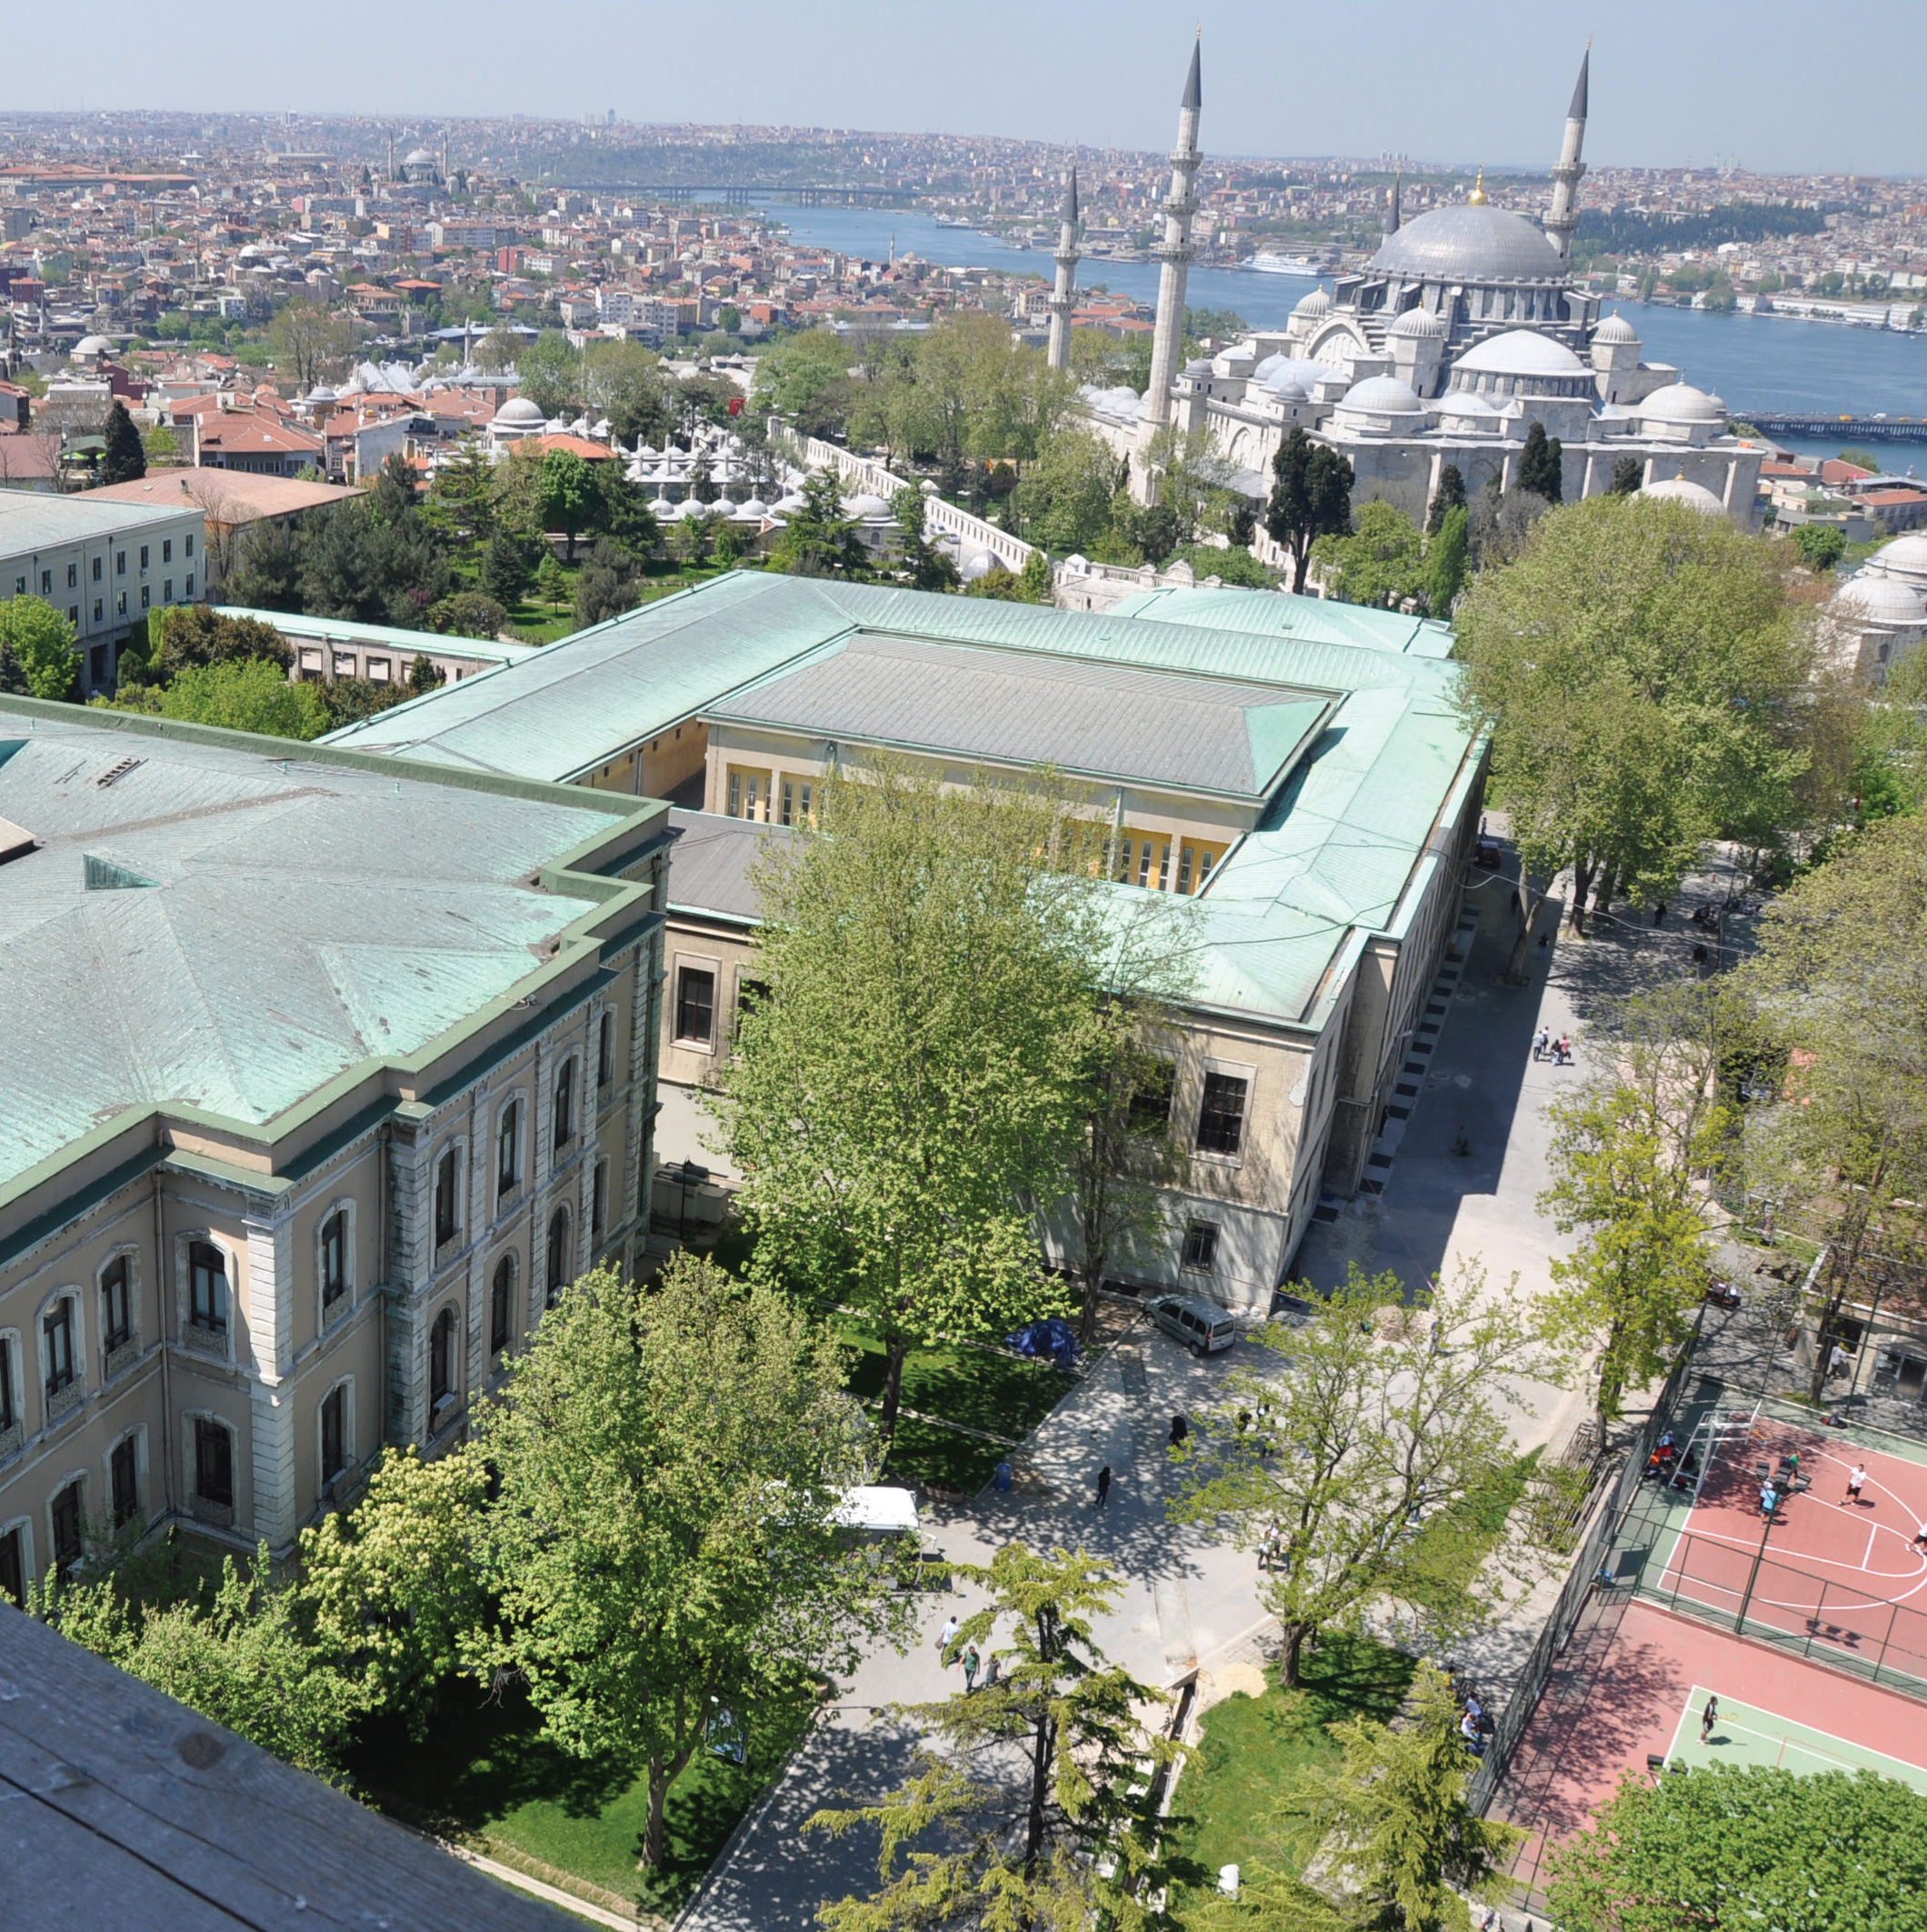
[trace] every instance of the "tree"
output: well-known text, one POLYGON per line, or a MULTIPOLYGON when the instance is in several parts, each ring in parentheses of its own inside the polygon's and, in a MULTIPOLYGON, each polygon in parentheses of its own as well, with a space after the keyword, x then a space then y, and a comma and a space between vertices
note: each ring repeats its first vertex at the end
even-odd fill
POLYGON ((802 506, 790 515, 772 553, 773 568, 803 576, 860 576, 867 573, 868 556, 854 523, 844 515, 842 485, 834 469, 811 471, 801 488, 802 506))
POLYGON ((429 614, 434 629, 447 635, 492 640, 498 636, 508 621, 504 606, 482 591, 465 590, 455 592, 441 600, 429 614))
POLYGON ((513 328, 501 325, 494 329, 476 345, 474 359, 476 367, 484 372, 494 373, 514 369, 523 343, 513 328))
POLYGON ((802 332, 776 345, 759 357, 752 402, 759 409, 772 410, 792 421, 801 435, 823 436, 839 434, 850 403, 852 350, 834 329, 820 328, 802 332))
POLYGON ((591 412, 606 419, 615 440, 634 445, 647 441, 660 447, 675 425, 669 381, 658 354, 638 341, 613 340, 592 343, 586 350, 582 378, 584 403, 591 412))
POLYGON ((573 617, 578 629, 587 628, 635 607, 641 601, 644 580, 632 556, 624 546, 605 539, 597 542, 577 577, 573 617))
POLYGON ((411 695, 420 696, 441 686, 445 681, 444 675, 425 654, 417 653, 412 661, 406 683, 411 695))
POLYGON ((1918 1902, 1927 1891, 1927 1799, 1908 1786, 1867 1771, 1799 1773, 1778 1766, 1697 1767, 1651 1783, 1628 1772, 1592 1824, 1552 1850, 1550 1894, 1553 1920, 1568 1932, 1684 1932, 1691 1927, 1770 1926, 1781 1932, 1849 1932, 1918 1925, 1918 1902))
POLYGON ((328 376, 343 373, 354 347, 351 323, 306 300, 288 303, 275 313, 268 329, 268 346, 275 368, 282 372, 302 394, 311 390, 328 376))
POLYGON ((1501 1865, 1528 1834, 1519 1827, 1484 1820, 1465 1800, 1471 1758, 1460 1736, 1458 1713, 1450 1681, 1436 1666, 1423 1658, 1417 1665, 1405 1724, 1400 1729, 1360 1716, 1327 1727, 1343 1752, 1337 1770, 1302 1770, 1282 1809, 1311 1821, 1320 1840, 1322 1860, 1374 1910, 1375 1922, 1412 1932, 1470 1932, 1469 1899, 1494 1900, 1505 1882, 1501 1865))
POLYGON ((1615 459, 1611 475, 1608 488, 1610 494, 1621 496, 1635 495, 1643 485, 1644 467, 1641 458, 1628 455, 1615 459))
POLYGON ((902 565, 913 588, 934 592, 954 590, 960 582, 957 568, 950 556, 929 540, 925 529, 926 511, 921 492, 908 486, 894 493, 892 508, 901 535, 899 539, 902 565))
POLYGON ((1428 538, 1434 538, 1440 534, 1447 517, 1453 509, 1465 509, 1468 504, 1463 473, 1456 465, 1448 463, 1443 465, 1428 508, 1425 530, 1428 538))
POLYGON ((245 532, 236 543, 235 563, 225 575, 222 589, 232 603, 244 607, 296 613, 304 609, 301 583, 305 537, 290 526, 265 518, 245 532))
POLYGON ((1056 1304, 1042 1271, 1031 1205, 1056 1199, 1083 1116, 1083 1049, 1093 998, 1088 976, 1103 953, 1089 875, 1052 869, 1052 855, 1082 854, 1084 826, 1043 780, 1007 789, 944 790, 934 778, 881 757, 860 776, 829 774, 819 786, 817 826, 766 852, 755 873, 764 911, 758 972, 772 996, 741 1018, 734 1053, 717 1082, 724 1140, 746 1179, 738 1201, 761 1240, 758 1259, 826 1302, 854 1307, 874 1323, 886 1358, 880 1434, 887 1446, 895 1426, 904 1363, 912 1346, 1002 1333, 1056 1304))
POLYGON ((103 486, 138 480, 146 475, 147 455, 139 432, 135 426, 123 401, 116 395, 108 412, 104 429, 105 448, 98 475, 103 486))
POLYGON ((1770 544, 1678 504, 1604 495, 1547 513, 1514 561, 1482 571, 1458 608, 1456 628, 1467 718, 1493 731, 1493 798, 1508 811, 1521 857, 1520 928, 1508 974, 1520 976, 1538 906, 1560 870, 1574 868, 1571 918, 1581 932, 1590 893, 1668 899, 1704 842, 1732 824, 1785 823, 1794 811, 1794 785, 1807 766, 1801 701, 1813 657, 1812 636, 1786 598, 1782 562, 1770 544))
POLYGON ((31 688, 25 669, 10 639, 0 635, 0 694, 17 696, 31 696, 31 688))
POLYGON ((1420 532, 1403 512, 1381 499, 1374 499, 1357 510, 1350 535, 1320 536, 1313 544, 1311 556, 1324 570, 1328 594, 1342 601, 1383 608, 1421 592, 1427 581, 1420 532))
POLYGON ((720 1709, 752 1728, 821 1672, 854 1667, 856 1638, 899 1629, 894 1574, 839 1538, 834 1517, 847 1485, 864 1479, 864 1435, 832 1336, 783 1295, 734 1282, 703 1256, 673 1256, 654 1292, 603 1268, 567 1287, 510 1369, 505 1399, 477 1416, 474 1439, 500 1485, 479 1536, 486 1579, 499 1597, 499 1619, 476 1644, 481 1666, 519 1670, 551 1737, 577 1755, 614 1754, 647 1775, 649 1799, 641 1864, 647 1870, 664 1858, 664 1799, 720 1709))
POLYGON ((1425 556, 1426 598, 1431 615, 1443 619, 1450 616, 1455 601, 1465 583, 1469 561, 1469 512, 1462 504, 1447 512, 1436 535, 1429 542, 1425 556))
POLYGON ((1168 1882, 1143 1793, 1148 1769, 1174 1763, 1181 1747, 1147 1729, 1137 1713, 1161 1701, 1159 1694, 1109 1662, 1093 1640, 1092 1618, 1113 1610, 1119 1587, 1113 1576, 1081 1552, 1040 1555, 1015 1542, 998 1550, 988 1565, 954 1564, 952 1576, 987 1595, 983 1606, 964 1620, 954 1644, 980 1644, 1002 1667, 996 1683, 901 1712, 934 1734, 947 1748, 920 1751, 915 1775, 875 1804, 814 1814, 803 1829, 838 1837, 860 1826, 880 1831, 879 1890, 874 1897, 849 1897, 823 1907, 818 1917, 833 1932, 893 1932, 935 1927, 1074 1928, 1094 1924, 1141 1932, 1160 1921, 1140 1895, 1168 1882), (989 1648, 1001 1626, 1009 1628, 1008 1643, 989 1648))
POLYGON ((494 518, 492 465, 478 442, 466 439, 433 475, 424 513, 428 525, 444 542, 454 546, 484 543, 493 532, 494 518))
POLYGON ((373 512, 382 524, 395 527, 408 523, 419 506, 418 477, 405 456, 397 451, 390 454, 377 468, 372 497, 373 512))
POLYGON ((1473 1588, 1490 1540, 1471 1529, 1481 1501, 1504 1489, 1511 1467, 1508 1429, 1497 1405, 1514 1402, 1508 1378, 1532 1376, 1541 1366, 1523 1319, 1505 1297, 1489 1298, 1476 1268, 1434 1288, 1423 1308, 1408 1309, 1395 1276, 1364 1276, 1353 1263, 1347 1283, 1319 1302, 1302 1327, 1261 1326, 1249 1341, 1291 1361, 1283 1376, 1238 1366, 1226 1377, 1223 1397, 1173 1456, 1182 1465, 1182 1491, 1170 1507, 1174 1521, 1221 1520, 1244 1547, 1273 1530, 1273 1564, 1260 1595, 1283 1626, 1282 1679, 1296 1687, 1303 1643, 1323 1628, 1353 1629, 1374 1605, 1395 1598, 1422 1613, 1442 1642, 1480 1620, 1473 1588))
POLYGON ((285 669, 267 660, 249 658, 187 668, 175 675, 165 687, 145 686, 122 691, 113 700, 96 699, 105 707, 292 739, 312 740, 332 727, 319 685, 289 681, 285 669))
POLYGON ((1793 526, 1792 540, 1803 563, 1816 572, 1831 571, 1844 556, 1847 546, 1844 532, 1837 526, 1805 524, 1793 526))
POLYGON ((294 664, 294 652, 276 628, 261 619, 226 615, 204 605, 168 606, 149 614, 149 637, 159 647, 152 651, 152 668, 158 681, 167 683, 182 671, 258 660, 272 664, 285 676, 294 664))
POLYGON ((543 528, 562 530, 566 539, 566 560, 574 562, 576 537, 594 517, 597 501, 596 485, 589 464, 573 451, 551 448, 543 455, 540 477, 543 528))
POLYGON ((546 419, 559 416, 581 398, 584 381, 583 360, 560 329, 545 329, 532 342, 520 349, 515 363, 518 393, 534 402, 546 419))
POLYGON ((1557 438, 1549 439, 1543 423, 1536 420, 1528 426, 1517 469, 1517 486, 1554 505, 1563 501, 1562 447, 1557 438))
POLYGON ((524 601, 534 575, 534 562, 530 544, 511 533, 500 531, 489 537, 483 549, 478 574, 483 589, 504 606, 513 606, 524 601))
MULTIPOLYGON (((1912 815, 1886 819, 1837 840, 1827 858, 1767 907, 1757 953, 1737 977, 1790 1057, 1790 1074, 1776 1103, 1750 1112, 1746 1160, 1752 1186, 1798 1203, 1811 1233, 1828 1246, 1813 1319, 1817 1334, 1828 1338, 1848 1301, 1866 1299, 1860 1279, 1863 1257, 1914 1259, 1925 1246, 1919 1203, 1927 1196, 1927 818, 1912 815)), ((1821 1394, 1828 1348, 1817 1349, 1811 1393, 1821 1394)))
POLYGON ((1351 528, 1350 493, 1354 480, 1352 465, 1346 458, 1322 444, 1313 444, 1302 427, 1293 425, 1284 438, 1273 460, 1273 480, 1265 517, 1266 529, 1273 539, 1287 551, 1292 561, 1292 591, 1303 594, 1313 544, 1319 536, 1345 535, 1351 528))
POLYGON ((63 700, 72 694, 80 671, 81 655, 75 642, 75 627, 68 618, 43 598, 18 595, 0 603, 0 648, 10 649, 24 674, 30 695, 40 699, 63 700))
POLYGON ((1111 523, 1117 464, 1108 446, 1092 435, 1066 427, 1047 441, 1036 460, 1028 465, 1013 497, 1025 537, 1058 556, 1090 552, 1111 523))

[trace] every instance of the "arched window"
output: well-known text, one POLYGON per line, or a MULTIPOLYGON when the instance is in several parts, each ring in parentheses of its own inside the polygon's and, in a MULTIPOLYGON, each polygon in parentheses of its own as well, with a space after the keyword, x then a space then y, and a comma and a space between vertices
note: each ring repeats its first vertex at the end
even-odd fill
POLYGON ((599 1089, 604 1089, 614 1082, 615 1076, 615 1018, 613 1011, 605 1010, 601 1016, 598 1034, 597 1084, 599 1089))
POLYGON ((327 1310, 347 1292, 347 1217, 345 1210, 338 1210, 324 1222, 320 1232, 320 1269, 323 1308, 327 1310))
POLYGON ((431 1416, 432 1420, 454 1396, 455 1321, 454 1310, 445 1307, 435 1318, 431 1331, 429 1372, 431 1416))
POLYGON ((564 1061, 556 1077, 554 1107, 554 1149, 558 1156, 574 1136, 574 1082, 575 1064, 574 1058, 564 1061))
POLYGON ((347 1468, 352 1454, 350 1424, 348 1411, 349 1384, 344 1382, 330 1390, 324 1399, 320 1411, 320 1480, 324 1485, 340 1477, 347 1468))
POLYGON ((508 1193, 520 1182, 521 1171, 519 1135, 521 1103, 513 1099, 502 1108, 497 1127, 497 1197, 508 1193))
POLYGON ((208 1242, 197 1241, 189 1244, 190 1289, 190 1319, 192 1326, 214 1336, 225 1336, 228 1325, 228 1293, 225 1257, 220 1250, 208 1242))
POLYGON ((550 1223, 547 1249, 546 1306, 555 1306, 570 1277, 570 1218, 566 1206, 556 1210, 550 1223))
POLYGON ((513 1337, 513 1313, 516 1267, 514 1255, 504 1255, 499 1261, 494 1273, 491 1294, 490 1355, 498 1355, 508 1347, 513 1337))

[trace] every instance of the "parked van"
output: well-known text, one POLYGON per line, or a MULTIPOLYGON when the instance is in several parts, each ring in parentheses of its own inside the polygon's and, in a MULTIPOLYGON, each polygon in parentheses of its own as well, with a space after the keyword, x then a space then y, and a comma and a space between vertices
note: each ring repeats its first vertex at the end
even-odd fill
POLYGON ((1198 1296, 1178 1294, 1157 1296, 1147 1305, 1151 1317, 1161 1329, 1201 1356, 1233 1346, 1236 1340, 1236 1327, 1230 1312, 1198 1296))

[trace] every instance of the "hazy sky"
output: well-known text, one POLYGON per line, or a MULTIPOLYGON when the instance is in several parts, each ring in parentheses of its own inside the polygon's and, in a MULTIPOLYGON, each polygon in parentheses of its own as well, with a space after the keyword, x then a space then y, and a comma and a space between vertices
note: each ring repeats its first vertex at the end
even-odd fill
POLYGON ((474 0, 454 6, 182 0, 162 9, 131 0, 90 0, 85 8, 9 6, 0 105, 351 111, 404 117, 482 114, 604 115, 638 121, 733 121, 1000 134, 1138 147, 1168 146, 1193 26, 1204 28, 1204 147, 1214 154, 1409 154, 1421 159, 1544 165, 1555 157, 1564 107, 1587 34, 1595 35, 1589 161, 1648 165, 1708 164, 1730 155, 1758 168, 1927 174, 1927 138, 1906 95, 1927 57, 1927 0, 1876 0, 1831 10, 1806 0, 1385 0, 1313 6, 1253 0, 1197 0, 1184 8, 1142 0, 474 0))

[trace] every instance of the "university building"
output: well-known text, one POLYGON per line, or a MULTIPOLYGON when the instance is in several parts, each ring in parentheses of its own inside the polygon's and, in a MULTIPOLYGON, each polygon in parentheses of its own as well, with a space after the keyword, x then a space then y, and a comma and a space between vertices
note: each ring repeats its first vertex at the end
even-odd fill
POLYGON ((302 1527, 354 1492, 383 1444, 417 1443, 430 1455, 462 1438, 470 1398, 490 1386, 561 1286, 603 1257, 633 1265, 644 1235, 650 1175, 668 815, 655 802, 0 696, 0 976, 8 989, 7 1080, 0 1084, 0 1591, 11 1597, 105 1537, 181 1519, 231 1547, 289 1550, 302 1527))

